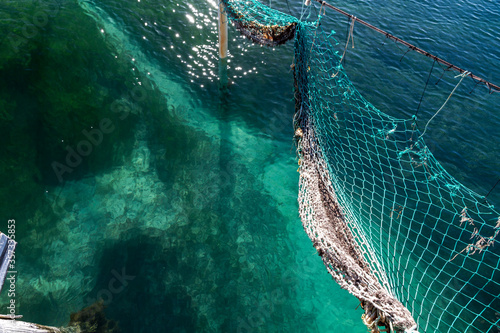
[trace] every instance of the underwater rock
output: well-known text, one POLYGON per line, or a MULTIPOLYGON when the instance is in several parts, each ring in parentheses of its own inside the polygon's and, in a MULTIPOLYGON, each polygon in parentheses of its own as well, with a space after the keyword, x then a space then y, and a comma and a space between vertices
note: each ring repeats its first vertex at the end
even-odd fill
POLYGON ((62 330, 63 332, 70 333, 121 333, 117 322, 107 319, 104 312, 104 305, 102 299, 78 312, 71 314, 70 319, 69 327, 62 330))
POLYGON ((108 211, 110 214, 113 220, 117 218, 118 217, 123 215, 125 211, 125 200, 124 200, 120 198, 112 198, 115 196, 112 196, 107 207, 108 207, 108 211))
POLYGON ((140 150, 136 150, 132 158, 132 162, 137 172, 147 172, 149 171, 150 159, 150 150, 145 148, 140 150))

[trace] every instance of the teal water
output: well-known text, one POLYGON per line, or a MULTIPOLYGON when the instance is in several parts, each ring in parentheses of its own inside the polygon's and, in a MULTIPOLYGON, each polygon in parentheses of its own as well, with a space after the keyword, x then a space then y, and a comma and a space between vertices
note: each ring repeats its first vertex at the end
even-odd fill
MULTIPOLYGON (((0 146, 1 228, 5 231, 8 219, 16 219, 17 259, 17 310, 26 320, 49 325, 66 325, 71 314, 101 298, 105 301, 107 317, 118 322, 122 332, 162 332, 225 331, 364 332, 356 300, 332 281, 302 228, 297 212, 297 163, 292 142, 293 80, 289 67, 293 56, 292 44, 274 49, 255 46, 230 29, 229 90, 223 94, 219 91, 215 2, 115 1, 6 1, 0 5, 2 44, 0 51, 0 122, 4 144, 0 146), (81 160, 67 151, 80 151, 81 160)), ((451 2, 447 5, 415 2, 377 4, 360 1, 335 4, 378 26, 498 84, 500 39, 494 28, 500 21, 500 14, 494 2, 451 2)), ((429 138, 433 152, 453 175, 479 193, 486 194, 499 177, 498 97, 478 86, 471 95, 472 83, 464 82, 445 110, 431 125, 429 138)), ((408 117, 414 113, 432 61, 409 53, 399 62, 405 50, 386 42, 382 36, 355 26, 355 48, 347 51, 346 68, 352 80, 366 98, 386 113, 408 117)), ((420 111, 423 124, 432 116, 457 82, 448 72, 438 85, 429 85, 420 111)), ((338 31, 342 42, 347 25, 344 17, 328 12, 331 18, 323 23, 338 31)), ((273 1, 272 6, 300 17, 301 4, 273 1)), ((499 189, 489 196, 490 202, 499 202, 499 189)), ((4 290, 1 295, 2 308, 10 301, 4 290)), ((441 74, 437 69, 432 79, 436 82, 441 74)))

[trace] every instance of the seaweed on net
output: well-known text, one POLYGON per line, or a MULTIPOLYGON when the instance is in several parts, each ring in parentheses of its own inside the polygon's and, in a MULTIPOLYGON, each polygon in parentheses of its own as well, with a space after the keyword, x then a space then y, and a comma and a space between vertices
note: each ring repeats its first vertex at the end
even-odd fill
POLYGON ((274 16, 272 12, 266 16, 259 15, 255 8, 255 4, 252 3, 252 9, 256 15, 249 17, 247 14, 250 7, 246 7, 245 3, 238 1, 230 1, 224 0, 220 3, 224 4, 226 13, 230 16, 231 20, 240 33, 256 43, 268 46, 276 46, 281 45, 294 38, 297 24, 297 20, 290 16, 284 20, 280 20, 281 14, 274 16))
POLYGON ((296 24, 295 22, 290 24, 286 26, 280 26, 276 25, 270 26, 263 25, 257 22, 250 22, 244 23, 241 21, 236 21, 235 24, 236 28, 245 36, 256 43, 263 45, 270 46, 276 46, 281 45, 285 43, 294 37, 296 24))

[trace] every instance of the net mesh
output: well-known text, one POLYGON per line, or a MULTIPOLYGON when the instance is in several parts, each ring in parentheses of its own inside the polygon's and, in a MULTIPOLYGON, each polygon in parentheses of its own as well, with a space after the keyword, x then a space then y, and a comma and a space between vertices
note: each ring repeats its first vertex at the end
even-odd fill
POLYGON ((299 201, 300 216, 305 229, 331 275, 344 288, 360 299, 365 312, 363 320, 374 333, 386 328, 392 332, 496 332, 500 319, 500 287, 499 252, 494 243, 500 228, 500 213, 480 196, 459 183, 439 164, 426 145, 414 119, 397 119, 381 112, 361 96, 344 72, 334 33, 323 31, 319 22, 307 23, 264 6, 256 1, 224 1, 229 16, 244 35, 254 34, 255 26, 265 33, 271 26, 292 27, 295 38, 294 74, 296 110, 294 120, 296 140, 300 166, 299 201), (242 31, 249 26, 251 33, 242 31))

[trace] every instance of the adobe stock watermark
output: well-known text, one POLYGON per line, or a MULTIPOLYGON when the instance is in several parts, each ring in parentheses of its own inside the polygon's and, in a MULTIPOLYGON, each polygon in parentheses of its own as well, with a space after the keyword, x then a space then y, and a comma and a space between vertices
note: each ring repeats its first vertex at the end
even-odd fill
POLYGON ((121 272, 114 269, 111 270, 111 275, 113 276, 109 281, 107 287, 100 290, 96 293, 95 298, 87 297, 86 301, 89 305, 93 304, 97 301, 102 299, 104 305, 109 305, 113 301, 113 297, 119 294, 124 291, 129 284, 129 282, 133 281, 137 276, 127 274, 125 267, 122 267, 121 272))
MULTIPOLYGON (((63 183, 63 175, 72 173, 83 162, 84 158, 89 156, 93 152, 94 148, 100 145, 105 140, 105 135, 113 133, 116 128, 115 123, 111 118, 103 118, 98 123, 96 127, 91 127, 91 129, 85 129, 81 131, 82 135, 86 138, 81 140, 74 146, 67 145, 65 149, 67 153, 64 161, 53 161, 51 164, 53 170, 60 184, 63 183)), ((120 99, 115 101, 111 104, 111 111, 117 115, 118 120, 125 120, 131 112, 131 108, 128 102, 125 100, 120 99)), ((146 99, 146 89, 141 86, 135 86, 129 94, 134 101, 139 102, 146 99)))
POLYGON ((35 12, 31 17, 25 18, 21 20, 23 23, 22 28, 15 32, 11 31, 6 37, 7 40, 12 49, 16 52, 20 51, 20 46, 25 43, 29 40, 37 36, 40 32, 40 30, 47 26, 50 20, 50 18, 54 18, 59 12, 61 8, 61 4, 57 1, 53 1, 45 6, 45 8, 37 10, 35 12))
POLYGON ((7 255, 10 259, 9 261, 7 274, 6 281, 9 288, 8 290, 9 304, 7 307, 8 315, 11 319, 16 319, 16 291, 17 273, 15 261, 15 250, 16 244, 15 240, 16 236, 16 223, 15 219, 8 219, 8 237, 9 237, 7 249, 8 251, 7 255))

